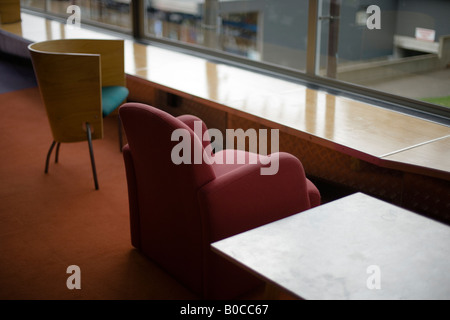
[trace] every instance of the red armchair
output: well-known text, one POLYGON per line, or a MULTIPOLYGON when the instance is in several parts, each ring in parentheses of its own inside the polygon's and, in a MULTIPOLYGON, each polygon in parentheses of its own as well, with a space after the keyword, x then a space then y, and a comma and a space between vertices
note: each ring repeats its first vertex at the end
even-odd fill
MULTIPOLYGON (((209 143, 194 133, 194 122, 202 120, 190 115, 174 117, 165 112, 147 105, 136 103, 126 103, 118 110, 129 142, 123 149, 128 189, 132 245, 158 264, 195 293, 206 299, 233 299, 262 283, 259 280, 212 252, 209 244, 225 238, 311 208, 320 204, 320 194, 316 187, 306 178, 301 162, 289 153, 278 153, 279 169, 275 175, 261 175, 260 169, 265 166, 260 160, 255 164, 209 164, 204 161, 196 164, 175 164, 172 157, 173 149, 181 142, 173 141, 172 134, 177 129, 185 129, 189 137, 193 160, 196 150, 203 152, 209 143)), ((251 153, 235 150, 218 151, 215 156, 222 156, 227 153, 249 157, 251 153)), ((208 129, 202 121, 202 133, 208 129)))

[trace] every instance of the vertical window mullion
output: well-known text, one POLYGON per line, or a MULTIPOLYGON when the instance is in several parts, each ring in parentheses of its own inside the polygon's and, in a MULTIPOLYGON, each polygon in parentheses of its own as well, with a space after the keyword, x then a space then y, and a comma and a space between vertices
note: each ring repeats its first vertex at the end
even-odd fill
POLYGON ((131 17, 132 21, 131 23, 132 29, 131 31, 134 38, 139 39, 143 38, 144 34, 144 25, 146 1, 144 0, 132 0, 131 3, 131 8, 132 12, 131 17))
POLYGON ((307 49, 306 73, 309 75, 315 75, 318 68, 319 61, 317 49, 318 45, 318 23, 319 3, 322 0, 309 0, 308 13, 308 26, 307 49))

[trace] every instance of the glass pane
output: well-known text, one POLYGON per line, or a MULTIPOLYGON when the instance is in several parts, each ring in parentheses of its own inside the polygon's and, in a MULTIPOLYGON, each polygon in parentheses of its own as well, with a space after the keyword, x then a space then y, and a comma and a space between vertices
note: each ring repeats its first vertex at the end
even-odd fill
POLYGON ((43 11, 45 10, 46 0, 21 0, 21 6, 32 9, 37 9, 41 11, 43 11))
POLYGON ((170 0, 146 0, 145 28, 147 36, 156 37, 191 45, 200 46, 257 61, 265 62, 299 70, 305 70, 308 15, 308 0, 170 0))
MULTIPOLYGON (((82 18, 102 23, 131 31, 132 24, 131 11, 131 0, 69 0, 71 1, 64 0, 70 3, 78 5, 81 7, 82 14, 82 18)), ((62 0, 56 0, 57 2, 62 0)))
MULTIPOLYGON (((68 0, 58 0, 60 1, 52 0, 48 0, 47 3, 47 10, 49 13, 53 13, 61 15, 68 16, 67 12, 67 8, 72 4, 72 1, 68 0)), ((80 4, 73 3, 74 4, 78 5, 80 4)), ((83 16, 84 15, 80 16, 83 17, 83 16)))
POLYGON ((68 17, 75 12, 73 11, 67 12, 69 6, 74 5, 80 7, 80 23, 100 23, 106 27, 110 27, 116 29, 126 32, 131 32, 132 23, 131 10, 131 0, 22 0, 21 4, 24 7, 32 9, 39 9, 61 17, 68 17))
POLYGON ((444 0, 435 0, 429 1, 413 0, 322 0, 319 11, 320 75, 413 99, 426 101, 450 107, 450 25, 449 21, 450 1, 444 0))

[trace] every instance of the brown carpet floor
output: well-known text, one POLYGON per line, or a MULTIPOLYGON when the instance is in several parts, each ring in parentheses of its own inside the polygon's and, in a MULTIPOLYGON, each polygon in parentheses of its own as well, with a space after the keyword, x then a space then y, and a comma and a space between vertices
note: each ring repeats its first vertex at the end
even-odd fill
POLYGON ((122 155, 119 150, 116 117, 112 116, 104 121, 105 138, 93 142, 100 189, 96 191, 94 187, 87 142, 61 144, 59 163, 55 164, 52 156, 48 175, 44 174, 45 158, 52 139, 48 121, 38 90, 34 87, 0 94, 0 144, 2 149, 0 159, 0 300, 18 300, 81 299, 86 300, 109 299, 198 299, 194 295, 131 246, 129 229, 127 189, 122 155), (65 284, 69 275, 66 271, 69 265, 78 265, 81 270, 81 290, 69 290, 65 284))

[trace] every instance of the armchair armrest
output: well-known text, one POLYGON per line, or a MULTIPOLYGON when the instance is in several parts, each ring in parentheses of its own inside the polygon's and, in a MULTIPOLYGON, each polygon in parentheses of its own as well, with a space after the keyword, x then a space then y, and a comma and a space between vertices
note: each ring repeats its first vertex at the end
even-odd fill
POLYGON ((281 152, 279 156, 279 171, 274 175, 261 175, 260 169, 266 165, 260 163, 244 165, 218 177, 201 188, 198 193, 202 214, 202 222, 204 226, 204 236, 208 237, 208 242, 211 243, 283 218, 311 208, 307 188, 307 181, 302 164, 297 158, 289 154, 281 152))
POLYGON ((130 221, 131 241, 133 246, 139 249, 141 248, 141 243, 140 226, 139 209, 137 195, 136 175, 131 152, 128 144, 123 147, 123 156, 125 165, 125 169, 127 181, 129 204, 130 221))

